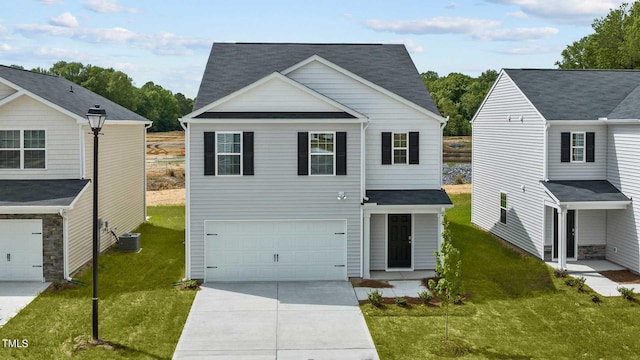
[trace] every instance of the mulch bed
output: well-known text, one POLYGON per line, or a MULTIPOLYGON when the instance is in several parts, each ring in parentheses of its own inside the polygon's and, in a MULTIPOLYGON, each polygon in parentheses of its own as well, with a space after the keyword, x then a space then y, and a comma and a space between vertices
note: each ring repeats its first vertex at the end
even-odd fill
MULTIPOLYGON (((423 303, 421 299, 417 297, 402 297, 408 302, 406 307, 410 308, 413 305, 422 305, 423 303)), ((382 304, 380 308, 384 308, 388 305, 396 305, 395 298, 389 297, 383 297, 382 300, 382 304)), ((425 305, 430 306, 439 306, 441 300, 435 298, 425 305)), ((362 305, 370 303, 369 300, 359 300, 359 304, 362 305)))
POLYGON ((599 273, 612 281, 619 283, 626 284, 640 284, 640 275, 635 274, 628 270, 611 270, 609 271, 603 271, 599 273))
POLYGON ((365 280, 359 279, 352 279, 351 282, 353 287, 358 287, 379 288, 391 288, 394 287, 387 282, 388 281, 373 280, 369 279, 365 280))

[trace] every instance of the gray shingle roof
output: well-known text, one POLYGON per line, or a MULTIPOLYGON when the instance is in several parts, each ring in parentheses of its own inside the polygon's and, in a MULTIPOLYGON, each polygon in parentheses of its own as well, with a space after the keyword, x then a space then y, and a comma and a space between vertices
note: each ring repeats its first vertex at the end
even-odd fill
POLYGON ((436 114, 440 114, 413 63, 404 45, 392 44, 302 44, 280 43, 214 43, 206 67, 194 107, 194 111, 238 90, 274 72, 280 72, 312 56, 317 55, 408 100, 436 114))
POLYGON ((548 69, 503 69, 547 120, 593 120, 601 118, 618 119, 640 119, 640 92, 637 88, 640 84, 640 71, 628 70, 570 70, 548 69))
POLYGON ((445 190, 436 190, 428 189, 426 190, 367 190, 366 195, 369 199, 366 203, 376 203, 379 205, 453 205, 445 190))
POLYGON ((97 104, 106 110, 108 120, 126 120, 149 121, 149 120, 109 100, 70 81, 60 77, 47 75, 0 65, 0 77, 38 96, 51 102, 72 113, 85 118, 88 109, 97 104), (73 88, 73 92, 69 91, 73 88))
POLYGON ((631 200, 608 181, 604 180, 562 180, 558 181, 542 181, 543 186, 557 198, 561 202, 576 202, 629 201, 631 200))
POLYGON ((69 206, 90 180, 70 179, 72 180, 0 180, 0 207, 5 206, 69 206))

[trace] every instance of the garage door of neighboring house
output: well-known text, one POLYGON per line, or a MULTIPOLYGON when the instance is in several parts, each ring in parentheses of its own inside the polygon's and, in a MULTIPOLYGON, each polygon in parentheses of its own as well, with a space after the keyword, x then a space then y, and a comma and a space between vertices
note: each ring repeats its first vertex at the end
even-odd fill
POLYGON ((346 220, 303 220, 271 221, 209 221, 205 223, 205 251, 206 281, 284 281, 307 280, 347 280, 346 267, 346 220))
POLYGON ((0 281, 43 281, 43 249, 42 220, 36 219, 32 220, 0 220, 0 281))

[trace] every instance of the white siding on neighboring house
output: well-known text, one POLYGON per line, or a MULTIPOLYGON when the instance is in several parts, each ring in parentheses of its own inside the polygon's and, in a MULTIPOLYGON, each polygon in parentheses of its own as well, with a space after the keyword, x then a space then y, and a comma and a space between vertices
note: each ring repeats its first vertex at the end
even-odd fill
POLYGON ((370 224, 371 225, 370 232, 370 270, 385 270, 386 252, 386 220, 387 214, 372 214, 370 224))
POLYGON ((544 120, 505 73, 501 73, 494 88, 474 119, 473 128, 472 162, 473 170, 472 193, 472 222, 502 238, 539 257, 543 258, 543 223, 544 219, 543 192, 539 183, 543 176, 544 142, 544 120), (500 191, 507 192, 507 224, 500 223, 500 191))
POLYGON ((632 204, 625 210, 609 210, 607 216, 607 239, 606 258, 629 268, 633 271, 640 272, 639 263, 640 205, 640 166, 638 152, 640 141, 640 127, 636 125, 609 125, 608 132, 608 142, 607 179, 627 196, 633 199, 632 204))
POLYGON ((360 276, 360 230, 361 226, 360 203, 360 124, 339 124, 335 123, 311 124, 201 124, 190 123, 189 127, 190 145, 190 209, 191 279, 202 279, 204 275, 204 221, 210 220, 332 219, 336 220, 347 219, 347 276, 360 276), (254 131, 254 176, 204 176, 204 131, 254 131), (347 176, 297 176, 297 133, 308 131, 347 131, 347 176), (338 192, 345 192, 347 200, 337 200, 338 192))
POLYGON ((0 178, 5 179, 66 179, 81 178, 78 127, 76 120, 40 102, 33 100, 25 95, 0 107, 0 130, 46 130, 46 169, 0 169, 0 178))
POLYGON ((275 78, 267 82, 221 104, 215 108, 215 111, 226 112, 241 112, 254 111, 258 112, 271 111, 302 111, 306 112, 321 111, 340 111, 326 102, 309 94, 303 92, 282 80, 275 78), (289 101, 285 103, 281 100, 286 99, 289 101))
POLYGON ((583 126, 555 125, 550 121, 551 125, 548 131, 548 179, 553 180, 602 180, 606 178, 607 168, 607 129, 605 125, 593 126, 583 126), (595 132, 595 137, 594 162, 561 162, 561 132, 595 132))
POLYGON ((438 214, 414 214, 414 257, 415 261, 414 266, 414 270, 427 269, 435 269, 435 257, 434 253, 437 249, 438 233, 438 214))
POLYGON ((92 184, 89 182, 88 187, 74 205, 74 208, 67 213, 68 225, 68 255, 69 273, 70 275, 80 267, 89 261, 92 256, 93 203, 93 193, 92 184))
POLYGON ((399 189, 439 189, 441 184, 440 153, 441 129, 438 121, 390 97, 319 62, 311 62, 287 75, 293 79, 369 117, 370 124, 366 131, 366 188, 370 190, 399 189), (381 132, 410 132, 420 131, 420 165, 381 165, 381 132))
POLYGON ((17 91, 12 88, 0 83, 0 99, 4 98, 12 94, 17 91))

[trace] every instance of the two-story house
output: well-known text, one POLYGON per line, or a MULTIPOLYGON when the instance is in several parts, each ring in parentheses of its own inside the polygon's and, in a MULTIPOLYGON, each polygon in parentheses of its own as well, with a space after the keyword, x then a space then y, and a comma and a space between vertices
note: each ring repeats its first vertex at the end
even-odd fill
POLYGON ((114 236, 103 230, 110 229, 119 234, 132 230, 145 220, 145 127, 150 125, 150 121, 104 98, 65 79, 4 66, 0 66, 0 281, 49 281, 69 279, 74 272, 92 258, 92 219, 93 191, 90 182, 93 172, 93 138, 85 114, 97 103, 107 111, 107 119, 100 136, 99 157, 99 216, 104 224, 100 243, 102 251, 115 242, 114 236))
POLYGON ((640 209, 636 200, 640 195, 640 169, 636 152, 640 146, 640 72, 620 70, 560 70, 504 69, 473 119, 473 151, 472 222, 541 259, 557 261, 560 268, 566 268, 566 261, 585 259, 606 259, 624 266, 635 272, 640 272, 640 209))
POLYGON ((181 120, 186 131, 187 171, 186 277, 208 281, 304 280, 345 280, 349 277, 369 277, 371 271, 434 269, 434 253, 440 240, 442 214, 452 204, 441 186, 441 135, 446 119, 440 116, 404 45, 347 44, 214 43, 193 111, 181 120))

